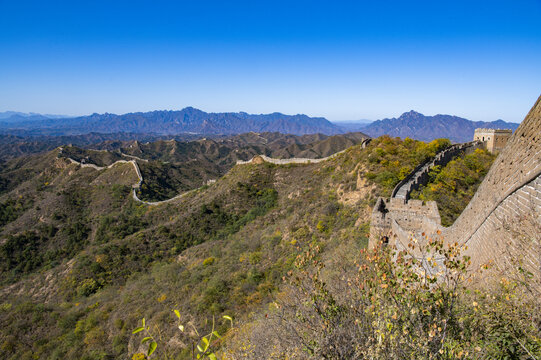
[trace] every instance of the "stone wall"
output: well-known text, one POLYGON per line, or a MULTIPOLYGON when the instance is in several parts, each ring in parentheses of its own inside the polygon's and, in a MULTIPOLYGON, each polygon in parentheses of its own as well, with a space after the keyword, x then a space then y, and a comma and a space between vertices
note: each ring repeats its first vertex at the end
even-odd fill
POLYGON ((441 221, 436 202, 430 200, 424 204, 419 200, 409 200, 410 193, 428 182, 430 170, 435 166, 444 166, 462 152, 470 152, 482 146, 481 142, 474 141, 467 143, 453 145, 439 153, 433 158, 416 167, 409 175, 398 184, 393 191, 390 200, 378 199, 371 215, 371 229, 369 246, 372 247, 384 237, 389 239, 391 233, 393 244, 401 243, 406 244, 412 236, 419 237, 421 233, 441 227, 441 221))
POLYGON ((435 204, 424 205, 408 201, 409 193, 415 185, 421 183, 430 167, 425 164, 418 169, 393 192, 394 199, 386 200, 379 198, 372 213, 371 236, 370 241, 371 246, 385 236, 388 240, 391 234, 393 243, 399 247, 421 231, 434 235, 439 230, 446 242, 466 245, 466 254, 471 256, 473 265, 472 269, 477 269, 480 265, 491 264, 491 269, 510 277, 519 267, 532 274, 531 285, 541 289, 541 96, 497 158, 470 203, 451 227, 443 228, 431 209, 435 204))
MULTIPOLYGON (((251 159, 247 161, 239 160, 235 163, 238 165, 249 164, 257 161, 261 159, 266 162, 278 165, 297 164, 306 164, 317 163, 325 161, 333 158, 346 151, 348 149, 344 149, 327 157, 314 159, 308 158, 295 158, 283 159, 271 158, 265 155, 256 155, 251 159)), ((362 141, 361 146, 363 149, 371 142, 371 137, 362 141)))
POLYGON ((478 148, 482 147, 482 143, 478 141, 474 141, 466 143, 453 145, 440 152, 432 159, 428 160, 414 169, 411 173, 396 186, 392 193, 391 197, 404 199, 407 201, 412 190, 418 190, 421 185, 425 185, 429 179, 429 171, 435 166, 445 166, 450 161, 461 153, 464 152, 470 152, 478 148))
POLYGON ((536 274, 539 279, 541 268, 539 256, 541 219, 541 96, 519 127, 511 137, 507 145, 498 156, 477 192, 467 207, 451 227, 443 230, 443 234, 446 240, 468 245, 468 251, 475 263, 494 262, 496 268, 504 270, 516 260, 523 259, 528 270, 536 274), (529 239, 530 244, 519 241, 521 237, 529 239), (533 247, 536 251, 525 251, 524 247, 533 247))
POLYGON ((378 241, 385 237, 388 241, 393 234, 392 240, 394 245, 398 242, 405 244, 413 236, 417 237, 429 227, 432 229, 436 229, 442 224, 436 202, 430 200, 424 204, 419 200, 412 200, 406 201, 400 198, 391 198, 386 200, 380 197, 377 201, 371 215, 371 222, 369 247, 373 247, 378 241))
POLYGON ((519 266, 539 276, 541 252, 539 246, 541 238, 541 175, 505 197, 483 220, 479 226, 475 226, 471 229, 461 229, 454 226, 443 233, 446 240, 451 241, 458 241, 468 246, 467 253, 472 256, 472 260, 475 267, 484 264, 493 264, 499 272, 509 273, 515 270, 519 266))

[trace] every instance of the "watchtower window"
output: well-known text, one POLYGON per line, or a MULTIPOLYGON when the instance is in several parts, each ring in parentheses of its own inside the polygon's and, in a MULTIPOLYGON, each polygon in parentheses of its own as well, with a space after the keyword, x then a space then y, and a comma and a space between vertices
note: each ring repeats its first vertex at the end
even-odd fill
POLYGON ((388 245, 389 243, 389 238, 388 236, 384 236, 383 235, 382 240, 383 245, 388 245))

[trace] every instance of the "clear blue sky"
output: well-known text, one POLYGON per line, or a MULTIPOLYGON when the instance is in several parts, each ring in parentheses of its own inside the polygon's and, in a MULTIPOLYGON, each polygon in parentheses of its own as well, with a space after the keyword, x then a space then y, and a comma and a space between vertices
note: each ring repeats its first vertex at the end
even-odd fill
POLYGON ((229 111, 303 113, 314 116, 324 116, 331 120, 374 119, 395 116, 412 109, 426 114, 447 113, 478 120, 521 121, 541 92, 541 0, 367 1, 224 1, 46 1, 0 0, 0 111, 8 110, 76 115, 97 112, 121 113, 193 106, 208 111, 229 111))

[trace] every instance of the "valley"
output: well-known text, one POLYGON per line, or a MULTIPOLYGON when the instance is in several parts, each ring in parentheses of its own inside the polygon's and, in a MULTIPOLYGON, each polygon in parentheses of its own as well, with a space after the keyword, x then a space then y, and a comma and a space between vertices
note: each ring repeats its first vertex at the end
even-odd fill
MULTIPOLYGON (((130 188, 139 181, 131 163, 127 162, 99 170, 74 163, 54 151, 44 155, 34 155, 23 162, 11 161, 2 170, 3 177, 9 175, 0 198, 2 205, 15 200, 14 210, 1 230, 3 257, 8 260, 2 266, 2 303, 12 306, 12 310, 2 313, 11 330, 31 343, 44 336, 43 328, 50 334, 46 346, 16 347, 13 352, 20 355, 26 351, 50 353, 49 345, 66 354, 83 352, 94 358, 99 352, 125 354, 132 345, 128 330, 138 317, 155 309, 164 315, 174 306, 189 314, 246 313, 250 309, 256 309, 271 300, 280 287, 281 278, 292 268, 294 257, 314 240, 328 245, 329 256, 350 246, 360 249, 367 245, 368 214, 375 199, 389 185, 380 179, 363 182, 364 173, 383 170, 380 162, 370 162, 371 154, 378 149, 395 148, 410 154, 410 167, 437 151, 419 142, 403 143, 395 139, 380 138, 363 147, 360 143, 325 161, 315 163, 277 165, 266 162, 236 165, 213 184, 204 186, 170 202, 151 207, 133 200, 130 188), (21 335, 15 328, 29 326, 21 312, 24 305, 35 316, 38 304, 45 305, 34 330, 21 335), (75 321, 60 328, 51 320, 58 316, 75 321), (85 330, 72 337, 73 327, 88 323, 85 330), (148 280, 155 284, 141 293, 148 280), (117 347, 105 345, 111 341, 118 343, 117 347), (99 336, 91 343, 88 336, 99 336), (114 323, 125 324, 118 329, 114 323)), ((102 167, 118 158, 106 152, 79 152, 72 148, 71 156, 93 160, 102 167)), ((389 173, 400 170, 389 166, 389 173)))
MULTIPOLYGON (((391 196, 396 185, 405 182, 413 171, 454 146, 447 138, 427 142, 383 136, 371 139, 361 133, 338 135, 283 135, 276 133, 248 133, 229 137, 188 141, 162 140, 145 143, 137 141, 105 141, 86 148, 66 145, 51 151, 7 160, 0 165, 0 284, 0 317, 6 326, 0 333, 1 346, 8 359, 31 358, 126 358, 146 351, 132 331, 142 319, 160 326, 164 338, 177 339, 171 309, 178 310, 184 322, 207 329, 211 317, 234 316, 234 328, 224 322, 217 323, 217 333, 230 335, 217 349, 226 358, 260 358, 270 343, 282 354, 292 351, 302 359, 308 353, 292 343, 290 329, 278 325, 281 318, 300 329, 307 325, 284 309, 300 309, 311 317, 313 308, 304 308, 305 295, 325 307, 337 303, 358 301, 355 288, 345 284, 354 281, 359 261, 363 262, 375 225, 372 215, 379 198, 391 196), (272 341, 260 349, 256 345, 267 333, 270 325, 282 341, 272 341), (251 350, 245 353, 240 350, 248 341, 251 350)), ((481 148, 474 151, 459 151, 445 164, 430 171, 426 183, 410 194, 413 199, 435 200, 445 225, 450 225, 468 205, 496 157, 481 148)), ((188 344, 194 336, 185 333, 177 342, 162 342, 156 354, 182 359, 191 357, 188 344)), ((303 336, 321 344, 329 340, 354 353, 344 342, 309 326, 303 336)), ((351 327, 354 314, 342 309, 335 326, 351 327)), ((354 325, 348 333, 357 342, 364 341, 354 325)), ((324 352, 327 346, 317 345, 313 351, 324 352)), ((371 295, 373 300, 386 293, 380 291, 371 295)), ((461 311, 474 311, 461 302, 461 311)))
POLYGON ((88 1, 50 2, 29 0, 0 2, 0 360, 541 360, 541 68, 541 1, 462 2, 442 1, 88 1))

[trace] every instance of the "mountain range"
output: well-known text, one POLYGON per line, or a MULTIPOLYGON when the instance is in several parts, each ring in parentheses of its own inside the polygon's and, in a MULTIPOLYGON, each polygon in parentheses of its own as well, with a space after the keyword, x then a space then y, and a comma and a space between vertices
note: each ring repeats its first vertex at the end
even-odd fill
MULTIPOLYGON (((329 136, 318 134, 300 136, 253 132, 239 135, 208 137, 192 141, 160 140, 145 144, 138 141, 107 140, 91 150, 66 145, 51 151, 0 161, 0 324, 0 351, 5 359, 144 359, 141 334, 137 333, 143 317, 151 329, 163 329, 161 340, 157 352, 179 359, 191 359, 191 333, 179 332, 178 315, 195 329, 211 330, 212 318, 234 317, 234 329, 216 320, 218 334, 223 334, 220 351, 232 351, 235 359, 244 358, 244 340, 261 347, 261 354, 247 359, 266 359, 281 338, 293 339, 280 354, 298 353, 297 359, 313 359, 298 342, 297 332, 287 333, 300 314, 310 321, 305 328, 309 338, 326 339, 313 333, 312 319, 321 319, 316 328, 327 332, 326 319, 340 319, 324 336, 338 338, 335 350, 351 339, 333 331, 344 324, 358 330, 358 316, 369 311, 357 311, 360 298, 368 306, 375 304, 368 295, 387 289, 391 281, 375 283, 374 291, 363 293, 353 292, 374 280, 387 277, 377 274, 389 264, 384 256, 375 264, 360 256, 366 252, 372 211, 377 199, 389 196, 396 184, 409 173, 450 143, 446 140, 425 143, 386 137, 374 138, 367 144, 363 133, 329 136), (246 160, 258 153, 276 157, 322 157, 346 148, 327 161, 279 165, 258 161, 236 165, 236 160, 246 160), (313 304, 323 298, 330 303, 322 313, 313 304), (170 200, 157 204, 145 204, 139 201, 170 200), (367 273, 366 281, 348 282, 367 273), (336 284, 328 292, 324 284, 336 284), (347 312, 340 316, 334 309, 347 312)), ((451 168, 443 167, 433 185, 452 184, 438 200, 439 213, 461 213, 472 197, 493 157, 481 150, 465 156, 451 168), (469 173, 462 171, 461 165, 472 165, 469 173)), ((501 307, 474 303, 468 290, 457 304, 456 319, 464 313, 486 319, 501 317, 501 307)), ((417 302, 415 295, 399 303, 414 302, 403 320, 424 307, 438 310, 440 298, 424 296, 433 303, 417 302)), ((401 326, 400 309, 388 312, 393 296, 377 310, 401 326)), ((491 323, 475 330, 482 336, 497 327, 491 323)), ((430 319, 427 332, 417 336, 425 341, 435 331, 430 319)), ((528 322, 539 306, 523 307, 528 322)), ((489 293, 474 300, 505 298, 497 293, 489 293)), ((377 325, 369 334, 376 344, 381 327, 377 325)), ((407 294, 414 286, 380 295, 407 294)), ((512 315, 521 304, 510 303, 507 308, 512 315)), ((375 317, 362 320, 362 324, 378 324, 375 317)), ((417 276, 419 287, 426 288, 425 279, 417 276)), ((464 328, 461 322, 448 321, 452 326, 464 328)), ((539 339, 538 330, 531 338, 539 339)), ((377 251, 368 254, 376 259, 377 251)))
MULTIPOLYGON (((269 114, 250 114, 243 112, 209 113, 190 107, 175 111, 160 111, 129 113, 121 115, 107 113, 76 117, 59 117, 55 115, 26 114, 10 112, 0 113, 0 133, 23 137, 32 136, 73 136, 93 133, 108 134, 117 133, 141 134, 146 138, 150 133, 153 137, 166 136, 189 135, 194 136, 227 135, 251 132, 276 132, 299 135, 320 133, 330 135, 355 131, 361 131, 373 137, 387 135, 403 138, 407 137, 427 141, 437 138, 448 138, 454 142, 464 142, 472 139, 475 128, 507 128, 515 130, 519 125, 499 120, 491 122, 474 121, 451 115, 442 115, 426 116, 413 110, 405 113, 397 118, 387 118, 370 123, 360 122, 341 122, 333 123, 322 117, 310 117, 304 114, 288 115, 276 112, 269 114)), ((127 137, 136 138, 142 137, 133 135, 127 137)))
MULTIPOLYGON (((332 284, 340 284, 361 274, 357 267, 359 255, 367 247, 370 216, 373 205, 380 196, 388 196, 404 169, 414 169, 439 149, 418 142, 382 137, 362 146, 363 134, 294 136, 274 133, 248 133, 219 139, 202 139, 190 142, 160 141, 149 143, 113 141, 103 144, 99 151, 66 146, 50 151, 0 162, 0 324, 0 351, 6 360, 24 359, 28 356, 43 359, 144 359, 133 354, 141 351, 139 334, 132 334, 144 316, 149 326, 160 326, 164 339, 180 339, 160 343, 158 356, 168 351, 178 359, 191 359, 191 352, 182 352, 191 339, 180 333, 174 308, 196 328, 210 328, 211 317, 233 316, 238 334, 266 328, 279 307, 296 310, 305 305, 314 309, 311 294, 298 298, 290 283, 297 275, 299 260, 315 247, 319 255, 308 264, 323 262, 330 271, 321 274, 332 284), (317 163, 278 165, 256 162, 235 166, 235 159, 247 159, 262 152, 274 156, 324 156, 344 148, 348 150, 326 161, 317 163), (133 163, 123 162, 101 169, 75 164, 71 159, 86 165, 110 166, 118 160, 135 160, 143 178, 140 199, 159 200, 184 193, 170 202, 149 206, 134 200, 132 187, 140 181, 133 163)), ((235 341, 220 321, 216 331, 227 341, 235 341)), ((352 296, 340 303, 340 309, 350 309, 358 298, 352 296)), ((270 357, 263 355, 251 359, 265 359, 270 357)), ((236 347, 233 342, 222 345, 236 347)))
POLYGON ((342 129, 324 118, 318 117, 309 117, 303 114, 289 115, 278 113, 253 115, 244 112, 232 113, 209 113, 190 107, 177 111, 159 111, 131 113, 120 115, 105 113, 73 118, 28 120, 24 119, 15 123, 5 119, 0 121, 0 130, 22 131, 44 135, 73 135, 94 132, 106 133, 121 132, 151 133, 173 135, 181 133, 214 134, 237 134, 251 131, 260 132, 279 132, 300 135, 314 133, 334 134, 343 133, 342 129))
POLYGON ((0 112, 0 121, 11 123, 16 123, 22 121, 33 121, 49 119, 62 118, 68 118, 71 116, 64 115, 42 114, 30 112, 30 113, 17 112, 13 111, 6 111, 4 112, 0 112))
POLYGON ((502 120, 497 120, 492 122, 474 121, 459 117, 450 115, 442 115, 426 116, 413 110, 402 114, 399 118, 388 118, 373 122, 362 128, 363 132, 373 137, 377 137, 385 134, 391 136, 404 138, 408 137, 424 141, 430 141, 436 138, 447 138, 456 143, 472 141, 475 128, 490 128, 495 129, 502 128, 516 130, 519 124, 506 122, 502 120))

